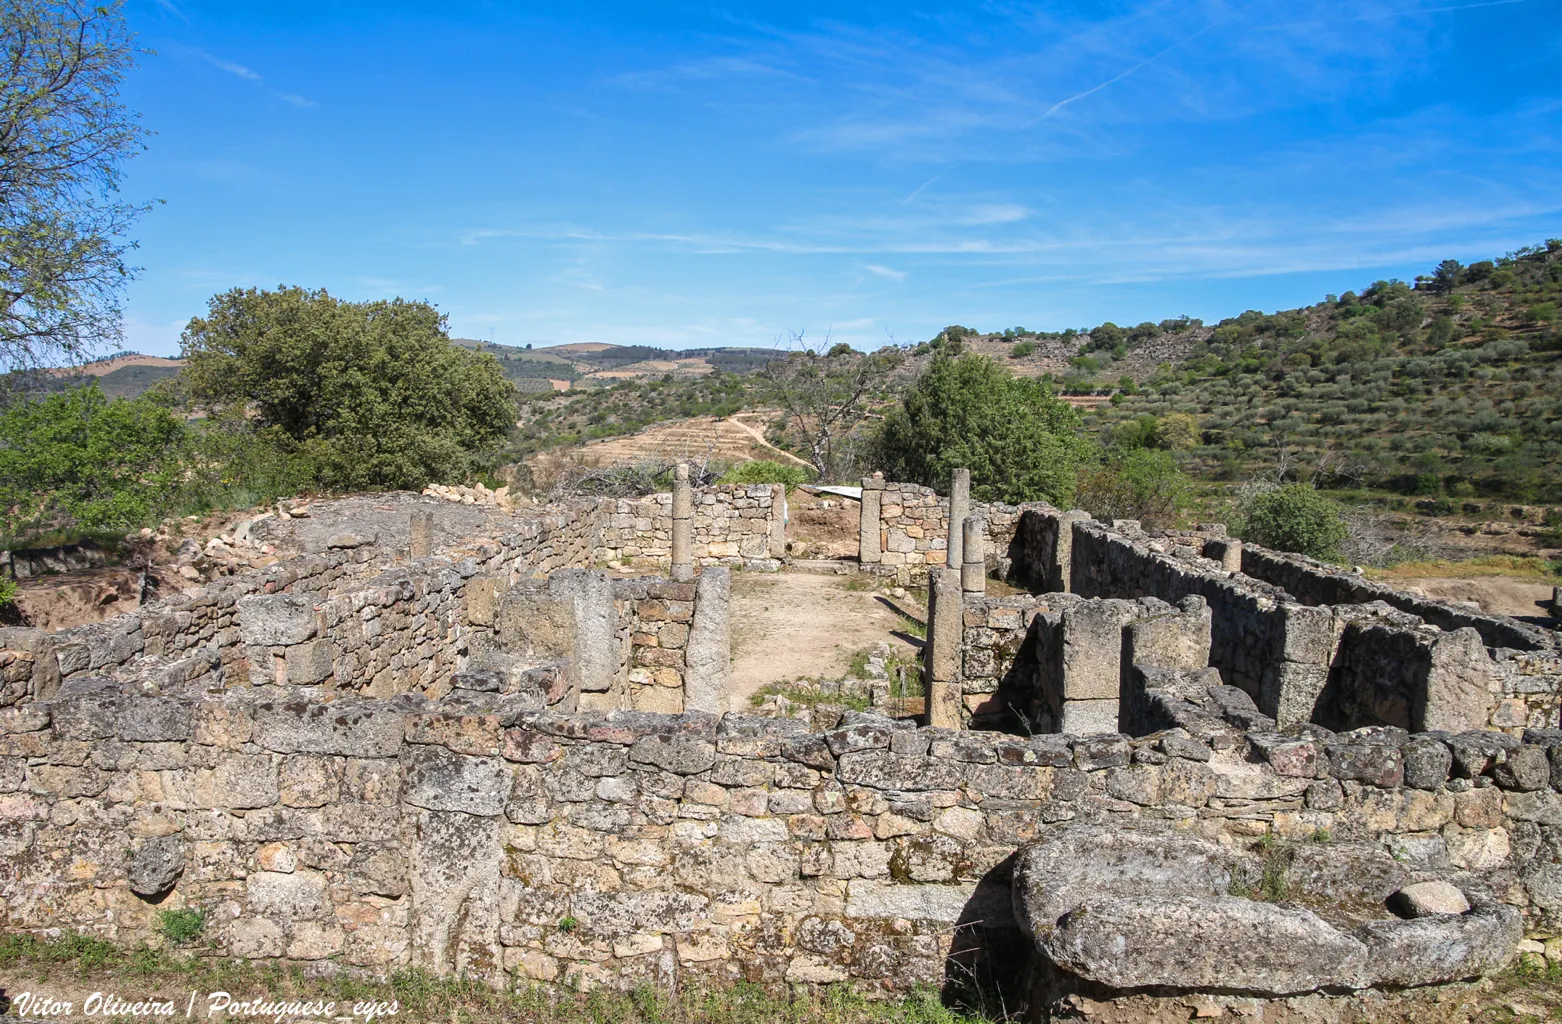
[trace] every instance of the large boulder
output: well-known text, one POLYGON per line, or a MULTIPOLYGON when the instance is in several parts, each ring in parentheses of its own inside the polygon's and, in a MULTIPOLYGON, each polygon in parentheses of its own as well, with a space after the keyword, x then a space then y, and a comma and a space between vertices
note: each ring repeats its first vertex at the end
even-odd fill
POLYGON ((1068 913, 1038 946, 1054 964, 1086 979, 1118 989, 1133 989, 1153 986, 1189 990, 1223 989, 1270 995, 1289 995, 1336 987, 1354 987, 1367 962, 1368 946, 1353 937, 1340 933, 1312 912, 1230 896, 1171 895, 1092 899, 1068 913))
MULTIPOLYGON (((1276 998, 1311 992, 1414 987, 1481 976, 1503 965, 1522 936, 1518 911, 1483 897, 1470 897, 1474 910, 1397 919, 1387 912, 1421 890, 1402 889, 1408 874, 1378 843, 1319 844, 1245 852, 1167 829, 1083 824, 1059 826, 1020 852, 1015 864, 1013 894, 1017 919, 1031 935, 1041 955, 1063 973, 1109 989, 1243 992, 1276 998), (1261 880, 1260 891, 1299 902, 1265 902, 1240 896, 1261 880)), ((1446 892, 1445 906, 1459 905, 1446 892)))
POLYGON ((1094 897, 1152 895, 1179 892, 1200 892, 1212 895, 1227 892, 1240 855, 1212 843, 1190 836, 1083 825, 1062 827, 1024 850, 1016 862, 1014 891, 1016 918, 1038 940, 1048 934, 1064 915, 1094 897))

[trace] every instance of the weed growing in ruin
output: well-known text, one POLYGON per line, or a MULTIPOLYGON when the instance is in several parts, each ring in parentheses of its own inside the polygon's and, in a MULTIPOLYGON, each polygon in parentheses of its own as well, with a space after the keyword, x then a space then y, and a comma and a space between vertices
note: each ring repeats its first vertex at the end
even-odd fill
POLYGON ((558 919, 557 926, 561 932, 568 933, 572 932, 578 927, 579 923, 578 919, 573 916, 568 915, 558 919))
POLYGON ((869 699, 866 694, 843 694, 839 692, 827 693, 820 686, 818 681, 801 679, 773 682, 762 686, 750 696, 750 705, 757 707, 762 706, 770 696, 780 696, 795 705, 811 707, 825 705, 839 706, 848 710, 865 711, 869 708, 869 699))
MULTIPOLYGON (((1233 872, 1227 888, 1227 894, 1262 902, 1280 902, 1290 897, 1289 869, 1293 854, 1291 847, 1273 833, 1267 833, 1254 843, 1252 850, 1259 855, 1260 860, 1256 874, 1251 868, 1239 868, 1233 872)), ((1326 842, 1330 840, 1311 838, 1315 841, 1326 842)), ((1318 830, 1326 835, 1328 830, 1318 830)))
POLYGON ((158 931, 174 945, 188 945, 199 939, 203 933, 207 920, 207 916, 205 910, 194 908, 184 908, 158 912, 158 931))

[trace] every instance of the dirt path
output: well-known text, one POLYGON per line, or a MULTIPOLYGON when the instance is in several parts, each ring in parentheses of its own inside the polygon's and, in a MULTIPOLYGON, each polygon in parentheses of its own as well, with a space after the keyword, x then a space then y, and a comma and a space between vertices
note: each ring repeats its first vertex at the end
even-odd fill
POLYGON ((731 709, 746 710, 750 695, 767 683, 806 676, 836 677, 844 674, 854 653, 884 640, 910 653, 920 649, 921 642, 905 633, 906 618, 892 609, 895 604, 921 622, 925 613, 912 600, 883 598, 874 590, 849 590, 846 583, 858 577, 803 573, 754 574, 740 573, 733 576, 732 641, 733 664, 731 709))
POLYGON ((1433 599, 1449 601, 1474 601, 1486 612, 1522 618, 1544 617, 1548 615, 1552 592, 1552 584, 1499 576, 1460 578, 1408 578, 1390 580, 1391 585, 1404 589, 1421 591, 1433 599))
POLYGON ((812 470, 812 464, 805 460, 781 449, 770 443, 765 437, 763 432, 741 419, 739 415, 733 415, 728 421, 752 436, 756 443, 773 452, 782 459, 812 470))

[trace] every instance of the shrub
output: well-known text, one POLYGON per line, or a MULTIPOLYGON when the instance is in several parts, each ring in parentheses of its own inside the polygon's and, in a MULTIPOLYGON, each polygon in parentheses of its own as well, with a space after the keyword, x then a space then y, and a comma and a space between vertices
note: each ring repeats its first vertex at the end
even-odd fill
POLYGON ((1191 482, 1170 453, 1161 450, 1138 448, 1121 452, 1102 465, 1081 474, 1077 504, 1098 519, 1138 519, 1148 528, 1156 529, 1173 525, 1190 503, 1192 491, 1191 482))
POLYGON ((768 460, 755 460, 734 465, 718 478, 717 483, 734 485, 755 484, 782 484, 791 489, 808 482, 814 476, 810 469, 794 464, 768 460))
POLYGON ((515 420, 514 391, 496 359, 450 344, 444 318, 429 304, 402 300, 355 303, 341 301, 322 291, 283 287, 275 292, 236 289, 210 299, 208 316, 191 320, 181 339, 187 364, 181 376, 189 399, 208 410, 250 416, 257 428, 275 428, 312 459, 323 486, 346 491, 385 487, 418 489, 432 479, 467 478, 483 467, 515 420))
POLYGON ((1277 550, 1298 553, 1325 560, 1337 558, 1340 544, 1346 536, 1346 525, 1339 505, 1307 484, 1291 484, 1263 491, 1248 501, 1243 510, 1243 538, 1277 550))
POLYGON ((1020 359, 1028 356, 1032 354, 1037 350, 1037 346, 1034 341, 1026 340, 1015 344, 1010 351, 1009 356, 1012 359, 1020 359))
POLYGON ((46 530, 120 531, 154 520, 172 501, 180 482, 182 449, 186 439, 185 425, 170 411, 149 398, 109 400, 93 382, 39 399, 22 399, 0 412, 0 540, 46 530))

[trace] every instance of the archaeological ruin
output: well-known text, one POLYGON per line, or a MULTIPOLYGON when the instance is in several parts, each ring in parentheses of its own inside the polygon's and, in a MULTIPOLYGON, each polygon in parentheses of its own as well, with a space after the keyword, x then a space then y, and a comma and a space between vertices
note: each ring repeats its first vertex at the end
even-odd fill
POLYGON ((1037 1019, 1182 1020, 1233 1010, 1268 1021, 1342 1019, 1428 997, 1498 970, 1521 950, 1562 946, 1562 648, 1551 628, 1395 591, 1346 569, 1241 543, 1217 526, 1164 534, 1038 504, 1013 507, 972 501, 969 474, 956 472, 947 494, 870 477, 856 494, 860 555, 833 568, 928 592, 921 703, 856 711, 826 703, 734 711, 729 692, 733 574, 788 570, 787 491, 778 485, 693 487, 680 471, 672 493, 509 510, 404 494, 314 502, 308 511, 267 513, 244 527, 287 557, 101 622, 66 630, 0 629, 0 920, 8 931, 93 933, 121 944, 158 941, 158 911, 199 907, 218 954, 380 974, 408 966, 508 983, 668 987, 744 979, 767 985, 844 983, 883 996, 931 985, 953 999, 1000 998, 1037 1019))

